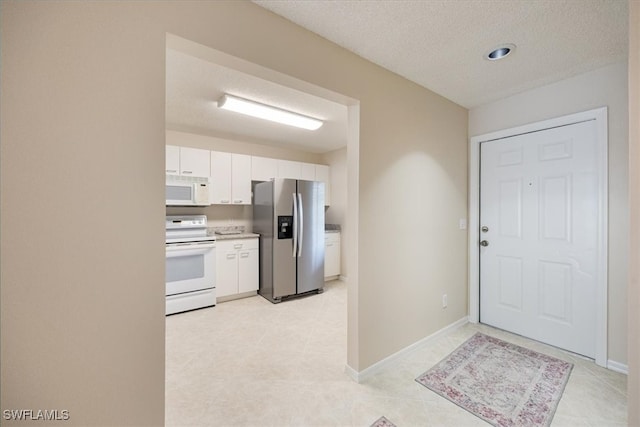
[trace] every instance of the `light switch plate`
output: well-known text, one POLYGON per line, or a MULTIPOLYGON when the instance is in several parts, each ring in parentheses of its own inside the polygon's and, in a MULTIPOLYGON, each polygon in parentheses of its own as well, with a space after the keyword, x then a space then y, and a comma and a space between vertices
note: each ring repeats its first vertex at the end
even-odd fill
POLYGON ((459 229, 462 230, 466 230, 467 228, 467 220, 463 218, 459 219, 459 229))

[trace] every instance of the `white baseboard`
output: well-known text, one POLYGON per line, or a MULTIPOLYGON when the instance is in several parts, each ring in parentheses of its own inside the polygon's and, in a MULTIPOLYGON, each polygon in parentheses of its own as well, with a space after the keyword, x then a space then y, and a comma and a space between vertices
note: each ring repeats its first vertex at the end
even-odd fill
POLYGON ((613 371, 627 375, 628 375, 628 365, 618 362, 612 360, 608 360, 607 363, 607 368, 613 371))
POLYGON ((391 355, 370 366, 362 371, 358 372, 348 365, 345 366, 345 373, 355 381, 355 382, 360 383, 383 369, 389 364, 401 357, 409 353, 418 347, 426 344, 454 331, 469 322, 468 317, 464 317, 453 323, 418 341, 391 355))

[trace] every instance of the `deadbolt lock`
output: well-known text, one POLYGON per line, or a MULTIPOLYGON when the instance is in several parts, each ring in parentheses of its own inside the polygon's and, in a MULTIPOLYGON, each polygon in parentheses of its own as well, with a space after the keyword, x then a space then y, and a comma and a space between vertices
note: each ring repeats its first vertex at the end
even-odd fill
POLYGON ((485 247, 489 245, 489 242, 486 240, 482 240, 480 243, 480 245, 485 247))

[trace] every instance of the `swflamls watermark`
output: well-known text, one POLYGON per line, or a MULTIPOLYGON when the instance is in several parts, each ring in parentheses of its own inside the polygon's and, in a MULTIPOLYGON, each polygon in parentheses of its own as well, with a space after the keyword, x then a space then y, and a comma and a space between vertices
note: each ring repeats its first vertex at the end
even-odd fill
POLYGON ((5 409, 2 414, 3 420, 24 421, 65 421, 70 419, 70 415, 69 410, 63 409, 62 410, 56 409, 47 409, 43 410, 39 409, 5 409))

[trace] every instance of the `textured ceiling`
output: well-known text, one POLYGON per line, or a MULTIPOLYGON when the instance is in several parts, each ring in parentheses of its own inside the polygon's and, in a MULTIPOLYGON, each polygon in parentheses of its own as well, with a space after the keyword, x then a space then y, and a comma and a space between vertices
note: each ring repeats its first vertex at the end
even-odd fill
MULTIPOLYGON (((254 0, 256 4, 272 11, 369 60, 468 108, 472 108, 510 95, 570 77, 627 58, 627 0, 348 0, 254 0), (505 43, 517 44, 515 52, 503 60, 494 63, 482 58, 494 46, 505 43)), ((167 52, 167 128, 177 130, 319 153, 346 146, 346 107, 331 96, 320 95, 305 85, 274 74, 272 70, 255 70, 256 64, 239 64, 208 48, 172 37, 167 52), (218 109, 215 102, 225 92, 325 119, 325 125, 316 131, 301 130, 246 117, 218 109)))
POLYGON ((468 108, 472 108, 516 93, 547 84, 612 63, 625 60, 627 56, 628 4, 626 0, 384 0, 337 1, 316 0, 254 0, 257 4, 373 62, 468 108), (515 52, 501 61, 492 62, 482 58, 494 46, 510 42, 517 46, 515 52))

